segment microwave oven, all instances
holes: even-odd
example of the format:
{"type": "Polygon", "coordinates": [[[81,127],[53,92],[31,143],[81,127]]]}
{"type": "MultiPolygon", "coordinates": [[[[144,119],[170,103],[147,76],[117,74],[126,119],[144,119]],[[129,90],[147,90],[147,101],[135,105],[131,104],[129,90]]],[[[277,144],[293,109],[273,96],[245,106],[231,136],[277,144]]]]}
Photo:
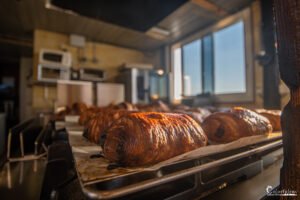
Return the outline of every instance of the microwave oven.
{"type": "Polygon", "coordinates": [[[100,82],[100,81],[104,81],[106,77],[106,75],[105,71],[101,69],[85,68],[80,68],[79,71],[79,78],[80,80],[100,82]]]}
{"type": "Polygon", "coordinates": [[[48,64],[58,66],[71,67],[72,61],[72,57],[70,52],[66,52],[58,50],[42,49],[41,49],[39,53],[39,63],[44,64],[48,64]]]}
{"type": "Polygon", "coordinates": [[[68,67],[52,65],[39,64],[38,67],[38,81],[53,83],[55,83],[59,80],[69,80],[70,78],[70,68],[68,67]]]}

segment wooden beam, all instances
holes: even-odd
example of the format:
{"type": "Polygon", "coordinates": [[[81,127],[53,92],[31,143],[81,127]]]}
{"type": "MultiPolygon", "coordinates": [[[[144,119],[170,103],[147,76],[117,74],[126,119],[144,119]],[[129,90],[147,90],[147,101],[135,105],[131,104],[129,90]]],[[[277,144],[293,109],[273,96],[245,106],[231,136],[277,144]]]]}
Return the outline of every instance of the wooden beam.
{"type": "Polygon", "coordinates": [[[22,46],[32,48],[33,46],[33,41],[31,40],[26,40],[24,39],[11,36],[6,36],[0,35],[0,43],[5,43],[18,46],[22,46]]]}
{"type": "Polygon", "coordinates": [[[262,33],[263,43],[265,54],[262,58],[266,60],[261,63],[263,67],[263,103],[265,109],[280,109],[281,107],[280,97],[279,90],[279,81],[280,81],[278,65],[278,61],[276,53],[275,44],[274,24],[272,3],[274,0],[260,1],[261,7],[262,24],[261,29],[262,27],[262,33]]]}
{"type": "Polygon", "coordinates": [[[191,0],[192,3],[202,8],[219,16],[223,16],[227,14],[227,11],[211,2],[210,2],[207,0],[191,0]]]}
{"type": "Polygon", "coordinates": [[[289,102],[285,107],[283,111],[281,121],[283,132],[284,162],[281,170],[280,185],[281,189],[297,191],[298,197],[292,197],[282,196],[281,199],[299,199],[300,195],[300,127],[299,123],[300,119],[300,48],[300,17],[299,13],[300,7],[300,0],[274,0],[274,15],[276,27],[276,32],[278,47],[278,54],[280,73],[282,79],[289,88],[291,97],[289,102]]]}

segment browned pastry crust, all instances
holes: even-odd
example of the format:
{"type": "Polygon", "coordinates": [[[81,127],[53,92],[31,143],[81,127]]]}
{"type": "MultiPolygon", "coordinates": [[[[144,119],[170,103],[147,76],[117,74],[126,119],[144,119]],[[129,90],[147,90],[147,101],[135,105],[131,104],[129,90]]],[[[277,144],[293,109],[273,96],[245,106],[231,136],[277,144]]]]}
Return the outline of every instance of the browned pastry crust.
{"type": "Polygon", "coordinates": [[[175,113],[181,113],[189,115],[190,117],[194,119],[197,123],[201,125],[205,118],[207,118],[211,113],[207,109],[201,108],[190,108],[187,110],[174,110],[175,113]]]}
{"type": "Polygon", "coordinates": [[[72,114],[77,114],[77,115],[82,113],[86,111],[88,108],[88,107],[85,103],[77,102],[78,103],[74,103],[72,106],[71,110],[72,114]]]}
{"type": "Polygon", "coordinates": [[[114,109],[122,109],[130,111],[136,111],[138,110],[136,106],[128,102],[123,102],[119,104],[114,107],[114,109]]]}
{"type": "Polygon", "coordinates": [[[91,107],[90,107],[80,114],[79,120],[79,124],[82,125],[86,125],[89,121],[91,119],[97,115],[97,114],[103,110],[103,108],[91,107]]]}
{"type": "Polygon", "coordinates": [[[153,105],[156,109],[158,112],[169,112],[170,110],[169,106],[165,103],[162,101],[159,100],[155,102],[154,101],[153,105]]]}
{"type": "Polygon", "coordinates": [[[199,124],[200,124],[200,126],[203,121],[203,117],[201,113],[193,111],[177,110],[172,111],[175,113],[179,113],[188,115],[189,116],[193,119],[199,124]]]}
{"type": "Polygon", "coordinates": [[[143,112],[138,112],[136,113],[131,113],[121,118],[112,125],[106,132],[106,139],[104,143],[104,154],[106,158],[113,162],[126,166],[141,166],[154,164],[159,162],[206,145],[207,143],[207,138],[199,124],[198,124],[191,118],[184,114],[173,113],[143,112]]]}
{"type": "Polygon", "coordinates": [[[205,118],[211,114],[211,113],[208,109],[199,107],[195,107],[197,108],[191,108],[186,111],[190,111],[197,112],[203,115],[204,118],[205,116],[205,118]]]}
{"type": "Polygon", "coordinates": [[[102,134],[111,126],[113,122],[123,116],[129,112],[124,110],[123,110],[104,109],[99,112],[93,115],[93,117],[87,122],[85,130],[84,136],[86,136],[91,142],[99,144],[101,134],[102,134]]]}
{"type": "Polygon", "coordinates": [[[267,134],[272,132],[272,127],[268,119],[254,112],[244,108],[238,107],[234,107],[230,111],[222,113],[214,113],[207,117],[202,124],[202,127],[209,139],[211,141],[219,143],[225,143],[233,141],[238,139],[242,137],[267,134]]]}
{"type": "Polygon", "coordinates": [[[265,117],[269,120],[272,126],[274,132],[275,131],[281,131],[281,120],[280,122],[281,111],[277,110],[271,110],[260,109],[256,110],[256,112],[265,117]]]}
{"type": "Polygon", "coordinates": [[[203,122],[204,118],[202,114],[198,112],[192,111],[186,111],[182,112],[182,113],[186,114],[196,121],[199,125],[200,124],[203,122]]]}

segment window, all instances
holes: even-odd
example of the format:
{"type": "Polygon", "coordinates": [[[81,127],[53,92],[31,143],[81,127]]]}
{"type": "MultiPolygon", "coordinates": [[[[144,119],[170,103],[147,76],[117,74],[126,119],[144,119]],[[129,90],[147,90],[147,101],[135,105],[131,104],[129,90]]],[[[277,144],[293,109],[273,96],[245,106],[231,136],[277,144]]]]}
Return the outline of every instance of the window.
{"type": "Polygon", "coordinates": [[[176,100],[180,100],[182,95],[182,65],[181,52],[181,48],[176,48],[174,51],[173,63],[174,79],[173,86],[174,84],[174,98],[173,98],[176,102],[176,100]]]}
{"type": "Polygon", "coordinates": [[[173,58],[173,66],[174,80],[173,78],[174,94],[173,99],[179,99],[183,97],[208,96],[203,94],[209,93],[214,96],[217,102],[240,102],[253,100],[253,85],[251,81],[253,80],[253,68],[247,66],[252,66],[251,31],[250,11],[247,9],[221,21],[215,25],[195,34],[184,40],[175,44],[172,48],[173,58]]]}
{"type": "Polygon", "coordinates": [[[243,21],[240,21],[213,34],[214,46],[214,78],[215,84],[214,90],[215,94],[241,93],[245,93],[246,91],[245,61],[245,54],[244,31],[244,26],[243,21]]]}
{"type": "Polygon", "coordinates": [[[182,55],[183,61],[183,90],[184,96],[195,96],[202,93],[202,83],[201,62],[201,40],[197,40],[183,46],[183,57],[182,55]]]}
{"type": "Polygon", "coordinates": [[[203,60],[202,64],[203,74],[203,93],[213,93],[214,89],[214,85],[213,74],[214,73],[213,68],[213,40],[212,35],[208,35],[204,37],[203,38],[203,60]]]}
{"type": "Polygon", "coordinates": [[[168,81],[167,83],[168,78],[165,74],[161,75],[160,75],[156,73],[150,73],[150,78],[149,76],[150,82],[150,95],[151,99],[167,99],[167,93],[168,81]]]}

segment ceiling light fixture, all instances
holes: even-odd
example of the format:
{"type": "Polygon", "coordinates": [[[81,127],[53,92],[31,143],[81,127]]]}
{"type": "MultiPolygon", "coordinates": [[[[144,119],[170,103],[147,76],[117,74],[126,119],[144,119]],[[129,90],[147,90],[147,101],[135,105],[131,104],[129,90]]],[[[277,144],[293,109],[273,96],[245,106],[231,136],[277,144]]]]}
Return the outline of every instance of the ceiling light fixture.
{"type": "Polygon", "coordinates": [[[170,31],[159,27],[154,26],[156,27],[153,27],[146,32],[146,36],[147,35],[156,39],[163,40],[168,37],[171,33],[170,31]]]}

